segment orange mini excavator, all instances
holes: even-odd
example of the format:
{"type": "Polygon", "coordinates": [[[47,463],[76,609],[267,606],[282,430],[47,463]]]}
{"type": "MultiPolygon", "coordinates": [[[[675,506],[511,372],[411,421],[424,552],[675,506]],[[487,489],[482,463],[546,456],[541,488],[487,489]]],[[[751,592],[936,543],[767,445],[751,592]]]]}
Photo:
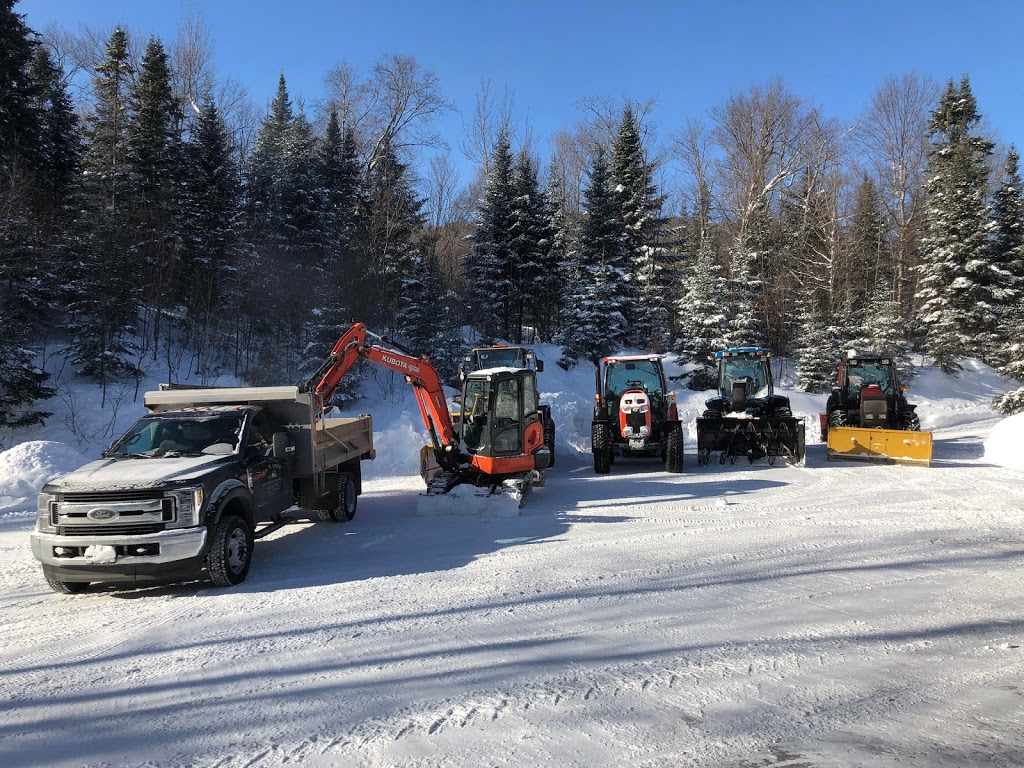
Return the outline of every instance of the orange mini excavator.
{"type": "Polygon", "coordinates": [[[369,332],[363,323],[355,323],[336,343],[329,357],[307,384],[323,405],[330,400],[341,380],[357,361],[366,360],[399,373],[413,387],[424,423],[433,443],[421,450],[421,473],[427,483],[427,494],[445,494],[458,485],[470,484],[491,494],[504,493],[516,495],[521,506],[533,487],[543,485],[544,471],[550,465],[550,451],[545,442],[534,370],[524,368],[498,367],[472,371],[462,382],[462,412],[456,421],[450,413],[439,375],[426,356],[419,356],[393,341],[369,332]]]}

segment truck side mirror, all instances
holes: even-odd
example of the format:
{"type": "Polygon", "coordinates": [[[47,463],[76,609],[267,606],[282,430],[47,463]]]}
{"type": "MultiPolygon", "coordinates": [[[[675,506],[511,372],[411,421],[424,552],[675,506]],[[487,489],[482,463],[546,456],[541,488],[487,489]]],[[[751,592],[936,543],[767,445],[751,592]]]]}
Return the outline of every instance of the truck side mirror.
{"type": "Polygon", "coordinates": [[[537,359],[535,362],[536,370],[538,373],[543,372],[544,368],[544,364],[543,360],[537,359]]]}
{"type": "Polygon", "coordinates": [[[465,361],[460,361],[458,368],[458,375],[460,380],[465,380],[466,376],[465,365],[465,361]]]}
{"type": "Polygon", "coordinates": [[[287,432],[275,432],[272,437],[272,454],[275,459],[286,459],[290,454],[294,453],[294,447],[290,445],[289,437],[287,432]]]}

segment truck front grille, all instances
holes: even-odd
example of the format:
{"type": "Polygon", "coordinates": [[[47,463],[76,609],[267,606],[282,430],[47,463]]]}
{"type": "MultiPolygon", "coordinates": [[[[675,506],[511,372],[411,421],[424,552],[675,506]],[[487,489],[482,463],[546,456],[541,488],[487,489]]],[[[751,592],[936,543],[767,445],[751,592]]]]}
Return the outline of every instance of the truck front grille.
{"type": "Polygon", "coordinates": [[[59,535],[72,536],[133,536],[157,533],[165,529],[164,524],[109,524],[105,525],[75,525],[63,526],[58,529],[59,535]]]}
{"type": "Polygon", "coordinates": [[[131,489],[129,490],[92,491],[75,491],[60,493],[57,497],[59,501],[74,503],[96,503],[133,501],[159,499],[163,497],[163,492],[150,489],[131,489]]]}

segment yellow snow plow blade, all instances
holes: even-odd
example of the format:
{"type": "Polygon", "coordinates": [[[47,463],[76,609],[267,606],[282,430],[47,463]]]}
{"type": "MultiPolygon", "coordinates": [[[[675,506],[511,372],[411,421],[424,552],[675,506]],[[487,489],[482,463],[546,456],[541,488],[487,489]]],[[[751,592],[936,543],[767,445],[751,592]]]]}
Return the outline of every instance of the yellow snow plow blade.
{"type": "Polygon", "coordinates": [[[928,432],[846,427],[832,427],[827,432],[827,459],[844,458],[930,465],[932,454],[932,434],[928,432]]]}

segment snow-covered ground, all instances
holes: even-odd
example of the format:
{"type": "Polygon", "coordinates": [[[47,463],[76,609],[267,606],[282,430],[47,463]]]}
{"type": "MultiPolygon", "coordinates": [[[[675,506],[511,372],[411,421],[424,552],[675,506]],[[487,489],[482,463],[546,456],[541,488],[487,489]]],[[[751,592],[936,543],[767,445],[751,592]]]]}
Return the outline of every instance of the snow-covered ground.
{"type": "MultiPolygon", "coordinates": [[[[418,450],[423,434],[409,398],[361,404],[375,416],[377,451],[356,519],[347,525],[297,523],[260,540],[247,582],[234,589],[216,589],[202,582],[137,589],[108,587],[71,597],[50,593],[28,548],[36,489],[48,478],[97,455],[102,443],[109,415],[92,406],[73,414],[63,411],[0,457],[0,765],[5,766],[501,766],[1024,766],[1024,416],[1002,419],[987,406],[1008,385],[979,363],[954,380],[927,369],[910,386],[925,427],[936,429],[932,467],[826,462],[815,419],[825,397],[791,392],[796,413],[808,416],[806,467],[743,463],[698,468],[690,454],[683,475],[668,475],[657,463],[618,460],[607,477],[593,475],[588,448],[594,377],[584,368],[562,372],[554,349],[540,350],[548,365],[539,377],[558,427],[558,463],[518,516],[418,514],[418,450]]],[[[678,404],[688,422],[699,413],[704,395],[679,389],[678,404]]],[[[121,429],[142,409],[125,400],[117,417],[121,429]]]]}

